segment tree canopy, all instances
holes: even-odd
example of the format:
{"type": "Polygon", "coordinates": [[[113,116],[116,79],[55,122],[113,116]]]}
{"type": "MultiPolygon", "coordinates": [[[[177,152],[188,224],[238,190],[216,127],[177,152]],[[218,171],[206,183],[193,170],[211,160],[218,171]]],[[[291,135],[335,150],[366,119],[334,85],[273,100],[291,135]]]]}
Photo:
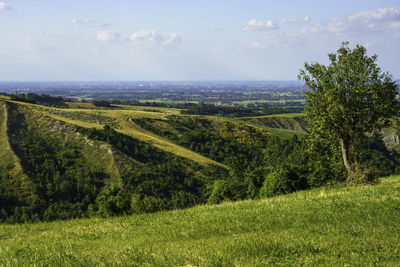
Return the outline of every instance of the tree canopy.
{"type": "Polygon", "coordinates": [[[389,73],[383,71],[376,65],[377,55],[368,56],[364,47],[360,45],[351,50],[348,42],[344,42],[336,53],[329,54],[330,64],[326,66],[318,63],[305,63],[304,70],[300,70],[298,78],[304,80],[305,88],[306,104],[304,110],[313,135],[317,138],[339,142],[342,152],[344,164],[349,174],[353,171],[354,159],[351,155],[351,145],[364,134],[388,126],[392,117],[399,113],[398,86],[389,73]]]}

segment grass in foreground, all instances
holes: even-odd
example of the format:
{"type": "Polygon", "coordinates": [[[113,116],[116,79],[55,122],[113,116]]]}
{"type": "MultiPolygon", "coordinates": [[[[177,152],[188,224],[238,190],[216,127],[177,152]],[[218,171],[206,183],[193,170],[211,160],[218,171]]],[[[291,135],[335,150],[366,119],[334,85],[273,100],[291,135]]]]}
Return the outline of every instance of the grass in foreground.
{"type": "Polygon", "coordinates": [[[0,265],[121,265],[180,266],[246,266],[269,265],[351,265],[362,266],[371,265],[398,266],[400,262],[400,175],[382,179],[382,183],[374,186],[316,189],[268,199],[223,204],[215,206],[201,206],[186,210],[103,219],[88,219],[59,222],[0,226],[0,265]]]}

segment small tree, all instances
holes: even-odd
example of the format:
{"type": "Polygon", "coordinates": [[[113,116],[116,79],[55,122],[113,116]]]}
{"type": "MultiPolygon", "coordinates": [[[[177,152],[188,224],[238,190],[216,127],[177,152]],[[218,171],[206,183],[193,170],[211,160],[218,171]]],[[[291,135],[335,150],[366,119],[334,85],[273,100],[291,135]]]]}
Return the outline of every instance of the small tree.
{"type": "Polygon", "coordinates": [[[368,57],[363,46],[357,45],[355,49],[351,50],[348,42],[344,42],[336,54],[328,54],[331,63],[327,66],[317,63],[305,63],[305,70],[301,70],[298,79],[304,80],[306,86],[304,92],[306,98],[305,113],[311,129],[311,134],[318,139],[322,139],[334,141],[340,144],[343,158],[343,162],[349,175],[354,171],[354,158],[350,156],[351,145],[364,133],[380,129],[389,125],[391,118],[399,112],[399,103],[397,99],[398,89],[396,83],[388,73],[382,73],[380,68],[376,64],[377,56],[368,57]]]}

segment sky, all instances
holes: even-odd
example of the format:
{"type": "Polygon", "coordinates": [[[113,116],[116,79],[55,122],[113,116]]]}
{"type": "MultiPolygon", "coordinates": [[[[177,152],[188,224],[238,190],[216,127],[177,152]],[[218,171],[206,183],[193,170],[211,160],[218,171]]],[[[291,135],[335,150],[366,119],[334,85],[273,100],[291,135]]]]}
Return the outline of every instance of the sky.
{"type": "Polygon", "coordinates": [[[343,41],[349,41],[351,48],[358,44],[365,46],[369,55],[378,54],[378,67],[393,75],[395,79],[400,79],[400,0],[340,0],[332,1],[310,0],[205,0],[199,1],[185,0],[0,0],[0,81],[111,81],[178,80],[295,80],[305,62],[329,63],[327,54],[336,52],[343,41]]]}

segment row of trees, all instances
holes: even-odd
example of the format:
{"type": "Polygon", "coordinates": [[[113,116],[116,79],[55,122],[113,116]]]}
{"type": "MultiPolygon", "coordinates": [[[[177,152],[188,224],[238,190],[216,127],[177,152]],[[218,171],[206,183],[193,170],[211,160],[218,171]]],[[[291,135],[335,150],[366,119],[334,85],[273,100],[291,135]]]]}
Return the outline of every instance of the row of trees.
{"type": "Polygon", "coordinates": [[[275,107],[266,107],[260,108],[252,107],[254,108],[235,106],[219,106],[212,104],[207,104],[203,103],[201,104],[188,104],[182,112],[183,114],[202,115],[215,115],[235,117],[255,116],[259,116],[275,114],[298,113],[303,111],[303,106],[275,107]]]}
{"type": "Polygon", "coordinates": [[[63,97],[59,96],[51,96],[47,94],[41,94],[29,93],[27,94],[22,93],[18,94],[12,94],[8,95],[10,96],[12,100],[30,103],[44,105],[58,107],[68,107],[65,103],[66,100],[63,97]]]}

